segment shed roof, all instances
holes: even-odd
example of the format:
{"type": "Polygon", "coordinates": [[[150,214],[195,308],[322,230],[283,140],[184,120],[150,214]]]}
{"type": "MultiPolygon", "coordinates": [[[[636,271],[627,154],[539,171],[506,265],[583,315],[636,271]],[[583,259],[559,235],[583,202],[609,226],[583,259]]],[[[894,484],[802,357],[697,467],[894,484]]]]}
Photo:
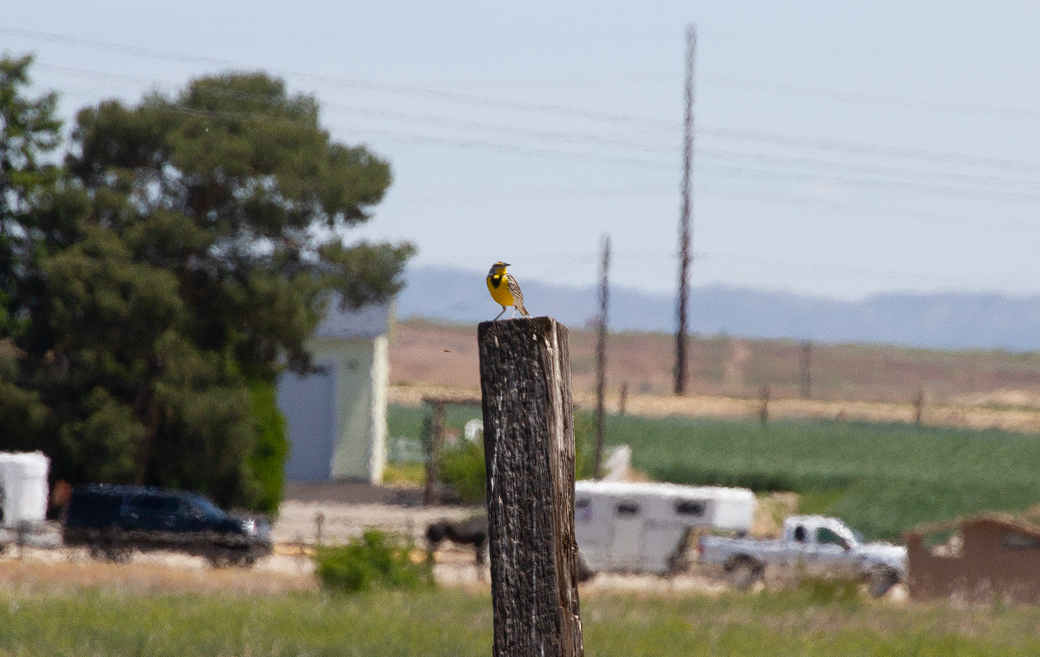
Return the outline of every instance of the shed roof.
{"type": "Polygon", "coordinates": [[[1021,517],[1006,513],[990,512],[971,517],[962,517],[945,521],[920,525],[905,533],[904,536],[923,536],[927,534],[949,530],[977,524],[996,524],[1029,535],[1040,537],[1040,525],[1021,517]]]}
{"type": "Polygon", "coordinates": [[[389,334],[393,310],[392,302],[365,305],[356,311],[343,304],[338,296],[328,302],[326,315],[318,324],[313,337],[317,338],[372,339],[389,334]]]}

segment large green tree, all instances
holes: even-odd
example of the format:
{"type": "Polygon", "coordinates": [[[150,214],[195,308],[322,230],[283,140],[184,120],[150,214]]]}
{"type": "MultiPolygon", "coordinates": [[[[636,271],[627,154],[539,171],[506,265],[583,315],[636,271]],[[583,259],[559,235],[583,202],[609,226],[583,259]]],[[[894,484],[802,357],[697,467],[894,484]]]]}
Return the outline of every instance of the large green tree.
{"type": "Polygon", "coordinates": [[[367,220],[391,181],[389,165],[363,148],[337,144],[319,124],[319,108],[312,96],[288,94],[282,82],[262,74],[230,73],[196,80],[177,96],[151,95],[134,107],[112,100],[79,112],[64,175],[31,203],[31,219],[20,222],[20,234],[31,235],[36,253],[8,307],[29,319],[14,341],[21,354],[21,389],[38,396],[48,413],[47,446],[58,474],[74,481],[97,480],[169,485],[204,490],[223,503],[272,508],[280,481],[270,463],[284,460],[287,447],[272,393],[275,378],[285,366],[302,373],[311,366],[304,345],[330,298],[354,307],[388,298],[399,289],[401,269],[413,248],[407,244],[344,243],[343,230],[367,220]]]}
{"type": "Polygon", "coordinates": [[[20,58],[0,57],[0,447],[17,437],[26,442],[35,441],[45,425],[47,411],[36,392],[20,385],[20,361],[24,354],[15,341],[24,335],[28,322],[23,302],[33,294],[30,282],[36,263],[36,238],[38,234],[34,211],[39,200],[52,192],[59,172],[58,167],[43,160],[61,144],[61,123],[55,116],[57,96],[52,93],[31,99],[24,93],[30,82],[28,71],[33,57],[26,56],[20,58]]]}

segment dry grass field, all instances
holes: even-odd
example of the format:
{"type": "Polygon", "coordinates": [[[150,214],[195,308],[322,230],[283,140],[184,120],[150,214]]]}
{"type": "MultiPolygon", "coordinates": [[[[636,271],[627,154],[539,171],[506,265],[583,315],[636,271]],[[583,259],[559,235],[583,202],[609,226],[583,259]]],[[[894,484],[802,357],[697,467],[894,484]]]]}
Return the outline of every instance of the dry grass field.
{"type": "Polygon", "coordinates": [[[224,569],[209,568],[202,561],[170,554],[156,555],[136,555],[131,563],[119,564],[96,561],[83,554],[71,554],[65,550],[41,552],[28,550],[22,559],[14,558],[0,559],[0,588],[27,591],[35,590],[68,591],[86,587],[114,589],[124,593],[142,595],[167,592],[212,593],[225,591],[259,595],[318,590],[312,568],[303,564],[297,565],[292,557],[269,557],[255,569],[228,568],[224,569]]]}
{"type": "MultiPolygon", "coordinates": [[[[877,345],[813,345],[810,358],[811,398],[803,400],[799,394],[801,345],[792,341],[759,341],[725,337],[691,338],[689,395],[680,399],[671,395],[674,337],[665,334],[625,333],[608,337],[608,410],[619,411],[621,384],[627,385],[625,412],[648,417],[682,416],[742,419],[757,417],[761,408],[760,389],[768,384],[770,392],[769,415],[775,418],[820,418],[912,423],[915,418],[914,400],[921,391],[925,394],[924,424],[1040,432],[1040,354],[1014,354],[997,351],[948,352],[877,345]]],[[[411,320],[399,323],[391,346],[391,403],[415,406],[428,394],[478,391],[479,385],[476,327],[411,320]]],[[[574,402],[587,409],[594,406],[595,333],[577,328],[569,332],[574,402]]]]}

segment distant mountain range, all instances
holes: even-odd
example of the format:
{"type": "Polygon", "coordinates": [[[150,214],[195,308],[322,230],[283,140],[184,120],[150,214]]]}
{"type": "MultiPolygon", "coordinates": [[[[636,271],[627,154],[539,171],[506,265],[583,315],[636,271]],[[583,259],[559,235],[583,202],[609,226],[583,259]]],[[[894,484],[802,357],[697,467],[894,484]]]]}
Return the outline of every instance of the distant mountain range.
{"type": "MultiPolygon", "coordinates": [[[[943,349],[1001,349],[1018,352],[1040,350],[1040,296],[1017,297],[994,294],[956,293],[884,293],[859,301],[843,301],[775,291],[762,291],[721,286],[691,288],[689,318],[691,334],[712,335],[720,333],[750,338],[810,340],[831,343],[880,343],[943,349]]],[[[483,272],[434,267],[412,267],[406,274],[406,286],[396,299],[399,318],[418,316],[450,322],[474,323],[494,318],[500,309],[486,292],[483,272]]],[[[611,287],[608,323],[612,331],[675,331],[675,298],[623,288],[611,287]]],[[[598,289],[549,285],[525,280],[524,293],[528,310],[535,315],[549,315],[572,327],[591,325],[598,313],[598,289]]]]}

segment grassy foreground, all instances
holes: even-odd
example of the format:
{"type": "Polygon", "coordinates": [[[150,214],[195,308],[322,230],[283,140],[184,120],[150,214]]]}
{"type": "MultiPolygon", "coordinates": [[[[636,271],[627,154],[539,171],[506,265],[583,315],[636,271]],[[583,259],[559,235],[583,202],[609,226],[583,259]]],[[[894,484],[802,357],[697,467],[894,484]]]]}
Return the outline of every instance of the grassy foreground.
{"type": "MultiPolygon", "coordinates": [[[[491,653],[492,619],[489,595],[456,591],[409,593],[377,593],[341,598],[314,593],[273,596],[174,594],[129,594],[115,590],[86,589],[75,591],[0,591],[0,656],[102,656],[347,655],[483,657],[491,653]]],[[[592,656],[722,655],[763,656],[1009,655],[1040,654],[1040,610],[987,608],[955,609],[945,606],[896,606],[889,603],[823,596],[819,591],[806,589],[745,595],[671,597],[597,594],[581,601],[586,654],[592,656]]]]}

